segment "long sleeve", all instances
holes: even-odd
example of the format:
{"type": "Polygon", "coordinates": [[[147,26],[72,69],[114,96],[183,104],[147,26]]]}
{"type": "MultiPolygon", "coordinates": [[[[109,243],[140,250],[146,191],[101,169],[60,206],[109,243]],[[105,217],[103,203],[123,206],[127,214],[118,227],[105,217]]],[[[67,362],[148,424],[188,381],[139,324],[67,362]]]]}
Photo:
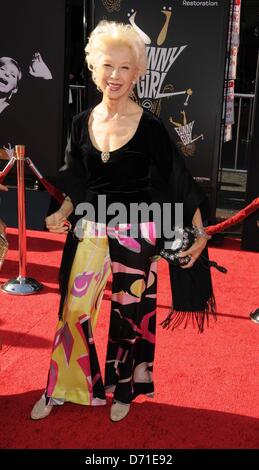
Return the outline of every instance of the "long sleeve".
{"type": "Polygon", "coordinates": [[[84,122],[81,115],[76,115],[72,121],[71,134],[66,151],[66,164],[64,169],[60,170],[57,180],[57,185],[71,200],[75,209],[78,203],[83,202],[84,198],[87,181],[87,176],[82,154],[80,148],[80,142],[82,131],[82,126],[84,122]]]}
{"type": "MultiPolygon", "coordinates": [[[[153,134],[153,162],[152,177],[155,199],[173,203],[183,203],[183,218],[185,226],[191,226],[194,213],[197,208],[200,208],[203,220],[209,217],[209,205],[206,195],[192,176],[186,167],[184,161],[170,137],[162,121],[158,120],[156,123],[156,133],[153,134]]],[[[162,324],[173,329],[183,323],[185,328],[189,321],[197,325],[199,331],[202,332],[204,328],[205,320],[208,324],[209,315],[213,314],[215,317],[215,301],[213,293],[210,270],[205,264],[207,263],[198,259],[192,268],[184,270],[177,266],[169,265],[170,276],[173,300],[171,309],[168,316],[162,324]]],[[[207,247],[203,253],[207,257],[207,247]]],[[[163,238],[158,245],[163,245],[163,238]]],[[[172,210],[174,213],[174,206],[172,210]]]]}
{"type": "Polygon", "coordinates": [[[156,128],[154,159],[153,179],[156,190],[164,183],[164,198],[169,202],[176,203],[180,202],[183,203],[184,217],[184,224],[191,225],[193,216],[198,206],[201,211],[203,219],[208,218],[209,212],[209,206],[207,196],[199,185],[195,180],[185,165],[184,160],[170,136],[162,121],[158,120],[156,128]]]}
{"type": "MultiPolygon", "coordinates": [[[[82,138],[83,126],[85,121],[84,114],[74,116],[72,123],[70,141],[68,144],[66,154],[66,167],[60,171],[57,180],[57,185],[71,200],[75,209],[77,204],[84,201],[85,194],[87,183],[87,174],[83,160],[83,157],[80,148],[80,143],[82,138]]],[[[62,318],[62,314],[68,286],[69,278],[72,266],[78,243],[77,237],[76,239],[71,232],[69,232],[65,243],[59,274],[60,305],[59,306],[59,318],[62,318]]],[[[75,225],[77,218],[74,213],[70,217],[70,222],[75,225]]]]}

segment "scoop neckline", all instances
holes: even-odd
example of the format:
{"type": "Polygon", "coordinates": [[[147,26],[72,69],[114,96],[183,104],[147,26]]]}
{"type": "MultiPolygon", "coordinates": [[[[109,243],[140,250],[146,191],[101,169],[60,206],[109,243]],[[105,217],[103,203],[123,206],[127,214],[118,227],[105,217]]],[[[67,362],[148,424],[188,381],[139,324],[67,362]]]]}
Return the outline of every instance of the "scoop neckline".
{"type": "MultiPolygon", "coordinates": [[[[127,142],[117,149],[107,152],[110,154],[120,151],[130,144],[131,142],[136,136],[140,128],[144,114],[145,110],[143,109],[142,113],[137,126],[136,130],[133,135],[127,142]]],[[[97,152],[101,154],[105,152],[104,151],[97,149],[93,143],[90,137],[89,128],[89,121],[92,110],[93,112],[94,107],[90,108],[87,116],[87,120],[86,125],[87,129],[88,139],[92,148],[97,152]]]]}

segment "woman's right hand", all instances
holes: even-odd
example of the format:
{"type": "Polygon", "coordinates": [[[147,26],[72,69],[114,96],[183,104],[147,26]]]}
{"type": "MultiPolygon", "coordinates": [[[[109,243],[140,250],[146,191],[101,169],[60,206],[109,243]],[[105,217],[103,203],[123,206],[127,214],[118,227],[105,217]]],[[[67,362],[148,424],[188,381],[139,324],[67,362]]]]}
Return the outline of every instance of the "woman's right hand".
{"type": "Polygon", "coordinates": [[[49,216],[45,219],[46,226],[49,231],[55,233],[67,233],[69,228],[69,224],[65,223],[67,220],[62,211],[58,210],[59,211],[55,212],[49,216]]]}

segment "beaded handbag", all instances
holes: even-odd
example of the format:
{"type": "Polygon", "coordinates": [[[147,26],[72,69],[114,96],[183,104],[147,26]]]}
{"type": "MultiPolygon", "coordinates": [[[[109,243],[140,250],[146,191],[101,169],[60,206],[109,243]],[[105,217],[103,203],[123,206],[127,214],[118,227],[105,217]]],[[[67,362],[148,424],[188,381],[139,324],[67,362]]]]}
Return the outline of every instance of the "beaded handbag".
{"type": "MultiPolygon", "coordinates": [[[[175,266],[183,266],[187,264],[192,258],[188,255],[184,257],[179,257],[179,253],[189,249],[200,235],[208,240],[212,237],[206,234],[203,228],[194,227],[177,228],[175,231],[175,238],[170,242],[171,244],[170,248],[165,247],[161,249],[158,256],[163,258],[171,264],[175,266]]],[[[208,268],[214,267],[219,271],[223,273],[227,273],[227,269],[223,266],[218,265],[217,262],[209,260],[204,254],[200,254],[199,260],[208,268]]]]}
{"type": "Polygon", "coordinates": [[[191,256],[179,257],[179,253],[188,249],[192,246],[194,242],[197,237],[197,234],[194,228],[184,227],[186,228],[179,228],[175,230],[175,238],[171,241],[166,243],[171,244],[170,248],[165,247],[161,249],[159,255],[167,261],[172,264],[176,266],[182,266],[186,264],[190,261],[191,256]]]}

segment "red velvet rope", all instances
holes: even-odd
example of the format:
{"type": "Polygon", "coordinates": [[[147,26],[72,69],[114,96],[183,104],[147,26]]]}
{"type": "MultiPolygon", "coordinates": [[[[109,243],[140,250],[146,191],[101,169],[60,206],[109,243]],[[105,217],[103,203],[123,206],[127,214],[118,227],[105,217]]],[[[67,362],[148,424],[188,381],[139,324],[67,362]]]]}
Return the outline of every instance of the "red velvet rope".
{"type": "Polygon", "coordinates": [[[223,231],[230,227],[230,226],[238,224],[259,208],[259,197],[256,197],[250,204],[234,215],[228,219],[220,223],[206,227],[205,230],[207,234],[212,235],[215,233],[223,231]]]}
{"type": "Polygon", "coordinates": [[[47,181],[44,177],[39,178],[40,181],[51,196],[52,196],[61,204],[62,204],[65,198],[65,197],[64,193],[63,193],[53,185],[47,181]]]}
{"type": "MultiPolygon", "coordinates": [[[[32,170],[37,177],[48,192],[51,196],[53,196],[61,205],[65,199],[65,195],[57,188],[46,180],[40,173],[35,166],[31,161],[29,158],[25,159],[32,170]]],[[[11,169],[15,162],[15,158],[13,157],[8,163],[2,172],[0,172],[0,183],[3,183],[4,179],[11,169]]]]}

